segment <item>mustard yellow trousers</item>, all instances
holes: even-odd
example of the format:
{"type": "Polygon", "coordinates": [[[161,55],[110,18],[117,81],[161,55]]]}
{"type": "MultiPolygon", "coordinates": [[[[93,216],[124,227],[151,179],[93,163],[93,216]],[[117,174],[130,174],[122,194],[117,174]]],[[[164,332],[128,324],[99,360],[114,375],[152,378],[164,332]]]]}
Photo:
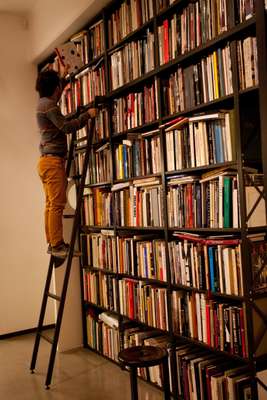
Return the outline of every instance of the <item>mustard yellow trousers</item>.
{"type": "Polygon", "coordinates": [[[63,241],[63,211],[66,204],[66,199],[67,179],[65,169],[65,159],[57,156],[45,155],[47,156],[41,156],[38,163],[38,172],[42,182],[45,194],[45,230],[47,243],[52,245],[53,247],[56,246],[63,241]]]}

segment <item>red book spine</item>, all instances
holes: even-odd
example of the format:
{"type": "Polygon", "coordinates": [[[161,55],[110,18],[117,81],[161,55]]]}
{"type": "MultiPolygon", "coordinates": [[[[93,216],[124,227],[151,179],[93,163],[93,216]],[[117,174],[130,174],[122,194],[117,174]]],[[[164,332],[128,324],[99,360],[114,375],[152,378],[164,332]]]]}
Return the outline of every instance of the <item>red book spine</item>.
{"type": "Polygon", "coordinates": [[[164,20],[163,24],[164,32],[164,63],[167,63],[169,60],[169,24],[168,20],[164,20]]]}

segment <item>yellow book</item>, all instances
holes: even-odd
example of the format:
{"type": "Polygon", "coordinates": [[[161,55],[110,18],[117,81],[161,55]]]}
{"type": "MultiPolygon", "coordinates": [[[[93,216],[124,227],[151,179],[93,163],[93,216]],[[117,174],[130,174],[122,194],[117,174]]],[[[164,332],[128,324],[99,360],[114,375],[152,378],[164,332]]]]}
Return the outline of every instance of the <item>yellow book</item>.
{"type": "Polygon", "coordinates": [[[213,58],[212,56],[213,61],[212,65],[213,69],[214,87],[214,97],[215,99],[219,98],[219,89],[218,72],[218,67],[217,54],[215,50],[213,53],[213,58]]]}

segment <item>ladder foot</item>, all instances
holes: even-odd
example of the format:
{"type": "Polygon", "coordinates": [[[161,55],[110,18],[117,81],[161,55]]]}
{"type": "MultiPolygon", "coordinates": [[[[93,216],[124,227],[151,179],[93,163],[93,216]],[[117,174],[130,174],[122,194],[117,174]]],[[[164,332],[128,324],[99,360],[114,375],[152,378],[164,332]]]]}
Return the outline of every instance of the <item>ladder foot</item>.
{"type": "Polygon", "coordinates": [[[48,390],[50,389],[50,386],[48,385],[46,385],[45,389],[48,390]]]}
{"type": "Polygon", "coordinates": [[[34,374],[36,372],[33,370],[31,370],[31,374],[34,374]]]}

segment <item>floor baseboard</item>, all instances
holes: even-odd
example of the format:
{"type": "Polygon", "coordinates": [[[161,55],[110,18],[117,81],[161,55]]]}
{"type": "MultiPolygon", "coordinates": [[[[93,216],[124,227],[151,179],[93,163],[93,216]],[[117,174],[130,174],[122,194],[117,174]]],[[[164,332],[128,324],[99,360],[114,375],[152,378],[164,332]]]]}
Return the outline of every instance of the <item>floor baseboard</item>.
{"type": "MultiPolygon", "coordinates": [[[[19,336],[31,333],[35,333],[37,330],[37,326],[36,328],[26,329],[27,330],[18,331],[6,334],[0,335],[0,340],[2,340],[12,338],[18,336],[19,336]]],[[[43,328],[43,330],[46,330],[55,328],[55,324],[51,324],[49,325],[45,325],[43,328]]]]}

